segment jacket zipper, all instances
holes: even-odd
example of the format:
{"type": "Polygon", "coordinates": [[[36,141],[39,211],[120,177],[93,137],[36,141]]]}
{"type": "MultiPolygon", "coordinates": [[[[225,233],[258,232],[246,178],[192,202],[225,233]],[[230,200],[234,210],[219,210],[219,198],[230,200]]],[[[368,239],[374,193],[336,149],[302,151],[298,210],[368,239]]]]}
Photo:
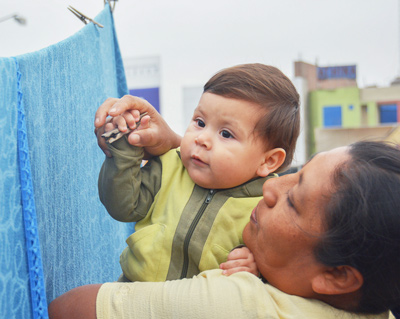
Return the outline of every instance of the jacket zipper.
{"type": "Polygon", "coordinates": [[[190,241],[195,229],[196,229],[197,225],[205,210],[215,193],[215,190],[209,190],[209,191],[202,205],[196,215],[190,226],[185,238],[184,243],[184,247],[183,251],[184,257],[183,266],[180,279],[185,278],[186,278],[188,270],[189,262],[188,250],[190,241]]]}

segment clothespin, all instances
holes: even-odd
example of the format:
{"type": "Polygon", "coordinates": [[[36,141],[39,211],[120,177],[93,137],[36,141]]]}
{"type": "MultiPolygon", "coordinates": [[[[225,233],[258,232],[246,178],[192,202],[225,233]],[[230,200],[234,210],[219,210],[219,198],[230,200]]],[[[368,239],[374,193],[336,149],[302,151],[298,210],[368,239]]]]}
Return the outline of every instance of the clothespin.
{"type": "Polygon", "coordinates": [[[119,131],[119,129],[117,128],[107,132],[101,135],[106,139],[106,141],[110,144],[121,138],[123,136],[135,130],[140,126],[141,120],[144,116],[148,114],[149,113],[145,112],[141,114],[138,122],[136,122],[136,128],[134,129],[133,130],[128,127],[127,131],[123,132],[119,131]]]}
{"type": "Polygon", "coordinates": [[[86,16],[82,13],[77,10],[71,6],[69,6],[68,9],[77,17],[85,24],[87,24],[87,20],[93,23],[98,26],[98,27],[103,28],[103,25],[102,25],[98,23],[92,19],[86,16]]]}
{"type": "Polygon", "coordinates": [[[104,6],[107,2],[109,3],[111,12],[115,11],[114,10],[116,1],[119,1],[117,0],[104,0],[104,6]],[[113,4],[110,3],[113,2],[113,4]]]}

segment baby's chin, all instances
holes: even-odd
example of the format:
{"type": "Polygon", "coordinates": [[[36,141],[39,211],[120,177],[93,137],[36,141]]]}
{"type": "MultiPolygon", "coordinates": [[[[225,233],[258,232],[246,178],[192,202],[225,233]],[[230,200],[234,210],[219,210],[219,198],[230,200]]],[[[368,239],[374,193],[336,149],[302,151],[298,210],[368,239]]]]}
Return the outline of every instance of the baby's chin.
{"type": "Polygon", "coordinates": [[[206,180],[203,178],[202,177],[204,176],[199,177],[195,176],[190,176],[194,182],[194,183],[203,188],[210,189],[225,189],[232,188],[239,185],[230,185],[222,183],[220,182],[222,181],[212,181],[206,180]]]}
{"type": "Polygon", "coordinates": [[[230,181],[225,181],[220,178],[217,178],[213,176],[207,175],[206,173],[196,170],[188,169],[186,168],[189,175],[195,184],[203,188],[210,189],[226,189],[235,187],[241,185],[239,184],[231,185],[233,184],[228,182],[230,181]]]}
{"type": "Polygon", "coordinates": [[[204,179],[193,177],[191,176],[192,179],[194,183],[203,188],[210,189],[215,189],[215,184],[202,180],[204,179]]]}
{"type": "Polygon", "coordinates": [[[204,175],[198,172],[196,173],[198,174],[190,174],[190,172],[189,171],[189,175],[195,184],[203,188],[210,189],[216,189],[216,183],[209,180],[206,179],[204,175]]]}

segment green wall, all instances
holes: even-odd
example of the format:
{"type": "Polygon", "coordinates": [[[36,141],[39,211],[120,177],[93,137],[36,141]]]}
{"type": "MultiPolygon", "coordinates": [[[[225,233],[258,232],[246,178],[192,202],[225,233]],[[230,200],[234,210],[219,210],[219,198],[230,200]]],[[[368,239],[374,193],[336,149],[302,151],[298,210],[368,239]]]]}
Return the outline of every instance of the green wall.
{"type": "Polygon", "coordinates": [[[311,92],[310,96],[312,119],[312,125],[315,127],[323,127],[323,108],[327,106],[342,106],[342,127],[358,127],[361,123],[361,117],[360,102],[359,89],[356,87],[352,87],[348,88],[341,88],[333,90],[320,90],[311,92]],[[353,108],[349,109],[352,104],[353,108]]]}
{"type": "MultiPolygon", "coordinates": [[[[342,127],[346,128],[355,127],[361,127],[361,107],[359,89],[356,87],[348,87],[346,88],[340,88],[332,90],[318,90],[310,92],[309,99],[309,123],[310,127],[309,134],[309,149],[311,153],[315,152],[315,144],[314,129],[319,128],[324,126],[323,111],[323,107],[336,106],[342,106],[342,127]]],[[[368,103],[368,122],[372,121],[373,112],[369,110],[373,108],[372,104],[368,103]]]]}
{"type": "Polygon", "coordinates": [[[367,105],[368,119],[368,125],[371,126],[375,126],[379,124],[379,111],[378,104],[375,102],[366,102],[368,103],[363,103],[367,105]]]}

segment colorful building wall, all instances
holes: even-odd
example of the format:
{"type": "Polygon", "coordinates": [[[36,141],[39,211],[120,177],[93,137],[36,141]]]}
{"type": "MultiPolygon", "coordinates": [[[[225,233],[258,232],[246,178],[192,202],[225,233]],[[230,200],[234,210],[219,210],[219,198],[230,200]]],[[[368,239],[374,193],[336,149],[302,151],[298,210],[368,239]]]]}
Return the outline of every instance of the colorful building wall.
{"type": "Polygon", "coordinates": [[[310,145],[309,149],[311,153],[315,152],[315,143],[314,128],[336,128],[340,127],[344,128],[357,127],[361,127],[361,107],[359,89],[356,87],[347,87],[331,90],[318,90],[310,92],[309,99],[309,141],[310,145]]]}
{"type": "Polygon", "coordinates": [[[364,103],[362,104],[365,105],[367,110],[367,125],[370,126],[377,126],[379,122],[379,118],[378,105],[376,102],[370,102],[372,101],[364,103]]]}
{"type": "Polygon", "coordinates": [[[308,90],[308,103],[303,104],[307,113],[305,118],[309,120],[306,128],[307,134],[307,155],[309,156],[316,152],[336,146],[344,145],[360,139],[385,139],[391,130],[399,126],[400,120],[400,76],[387,87],[378,87],[358,88],[356,79],[357,79],[356,65],[322,67],[299,61],[294,62],[295,76],[303,79],[307,82],[308,90]]]}
{"type": "Polygon", "coordinates": [[[366,88],[360,90],[360,98],[363,104],[367,106],[368,114],[368,126],[381,125],[386,125],[400,122],[400,85],[390,85],[392,86],[379,88],[377,87],[366,88]]]}
{"type": "MultiPolygon", "coordinates": [[[[360,89],[353,87],[341,88],[333,90],[316,90],[309,93],[309,124],[309,155],[321,150],[321,141],[315,141],[320,137],[315,135],[316,129],[322,129],[327,131],[326,134],[332,134],[331,139],[337,139],[339,130],[344,130],[345,134],[351,134],[356,140],[360,132],[347,129],[357,129],[361,130],[366,129],[364,138],[372,138],[381,131],[378,129],[373,132],[372,128],[387,127],[392,127],[400,124],[400,87],[376,88],[360,89]]],[[[347,144],[346,140],[351,139],[348,135],[347,139],[343,139],[343,144],[347,144]]]]}

